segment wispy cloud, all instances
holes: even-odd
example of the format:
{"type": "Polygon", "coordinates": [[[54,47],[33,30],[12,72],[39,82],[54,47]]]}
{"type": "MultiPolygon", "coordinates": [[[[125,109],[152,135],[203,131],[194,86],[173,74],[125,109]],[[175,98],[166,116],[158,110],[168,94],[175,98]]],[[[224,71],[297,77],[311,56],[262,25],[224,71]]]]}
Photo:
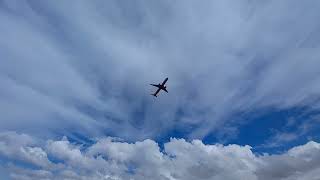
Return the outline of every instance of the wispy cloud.
{"type": "Polygon", "coordinates": [[[303,139],[307,140],[312,140],[314,135],[315,136],[317,135],[317,133],[313,133],[318,130],[319,126],[319,117],[318,112],[308,112],[310,113],[301,114],[297,116],[288,118],[287,121],[286,125],[282,127],[279,127],[279,129],[271,129],[271,137],[265,140],[265,143],[261,145],[257,148],[266,147],[278,147],[285,146],[289,143],[291,143],[303,139]]]}
{"type": "Polygon", "coordinates": [[[78,132],[91,137],[108,134],[133,140],[150,137],[154,138],[177,127],[182,128],[189,127],[188,138],[201,138],[212,132],[219,131],[225,122],[232,120],[233,113],[250,111],[264,107],[285,108],[306,105],[316,108],[318,104],[311,100],[319,96],[319,35],[318,10],[320,5],[318,1],[270,1],[266,2],[248,1],[208,1],[199,3],[188,1],[183,3],[167,1],[127,3],[115,1],[101,2],[96,1],[64,2],[43,2],[31,1],[2,1],[0,5],[1,34],[0,49],[1,66],[0,81],[1,85],[0,98],[1,130],[9,129],[48,136],[48,130],[53,134],[67,134],[71,132],[78,132]],[[169,85],[170,93],[155,100],[149,98],[148,83],[162,80],[166,76],[170,78],[169,85]]]}

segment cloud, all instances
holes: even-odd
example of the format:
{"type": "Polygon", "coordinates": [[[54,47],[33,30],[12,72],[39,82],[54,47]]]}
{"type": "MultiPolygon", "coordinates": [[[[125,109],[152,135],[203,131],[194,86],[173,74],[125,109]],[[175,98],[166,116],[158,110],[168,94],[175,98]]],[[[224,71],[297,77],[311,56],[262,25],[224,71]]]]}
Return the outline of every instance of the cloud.
{"type": "Polygon", "coordinates": [[[0,69],[0,106],[1,130],[16,130],[53,138],[56,134],[65,135],[80,132],[83,136],[95,137],[107,134],[133,140],[159,137],[175,128],[187,130],[187,139],[202,138],[212,132],[224,131],[222,125],[231,122],[236,112],[248,112],[267,107],[278,109],[302,106],[319,107],[313,98],[319,96],[319,44],[318,1],[310,0],[302,2],[297,0],[259,2],[255,1],[206,1],[199,3],[189,1],[182,3],[169,1],[126,3],[115,1],[102,2],[98,1],[62,2],[43,2],[31,1],[2,1],[0,9],[1,30],[0,55],[1,60],[0,69]],[[149,91],[154,90],[146,84],[160,81],[168,76],[170,93],[162,96],[155,101],[149,97],[149,91]]]}
{"type": "Polygon", "coordinates": [[[12,160],[17,160],[24,161],[28,163],[42,167],[46,167],[50,166],[50,162],[47,158],[47,154],[46,153],[42,148],[38,147],[34,147],[35,143],[35,140],[31,137],[27,135],[23,134],[20,135],[14,132],[2,132],[4,133],[0,133],[0,153],[6,157],[12,160]]]}
{"type": "MultiPolygon", "coordinates": [[[[106,179],[110,180],[133,179],[137,179],[141,180],[146,179],[164,180],[193,179],[240,179],[259,180],[270,179],[311,180],[317,178],[316,174],[320,172],[320,144],[316,142],[311,141],[304,145],[298,146],[280,154],[268,154],[258,155],[253,153],[250,146],[241,146],[234,144],[225,146],[220,144],[207,145],[199,140],[194,140],[190,142],[183,139],[171,139],[170,142],[165,143],[162,151],[155,141],[151,140],[138,141],[133,143],[129,143],[109,137],[99,139],[91,145],[88,146],[72,144],[66,137],[60,140],[49,140],[44,144],[38,141],[32,137],[24,134],[19,134],[12,132],[1,133],[0,141],[1,145],[0,157],[11,157],[5,161],[5,167],[12,179],[106,179]],[[5,152],[13,150],[11,144],[22,141],[27,137],[34,142],[33,149],[42,149],[41,154],[46,154],[50,160],[46,158],[45,162],[49,162],[53,166],[42,166],[43,158],[39,158],[39,153],[33,153],[27,154],[22,151],[15,151],[16,161],[5,152]],[[23,167],[20,163],[24,163],[23,167]]],[[[31,148],[29,144],[25,143],[20,145],[20,149],[26,149],[31,148]]]]}
{"type": "Polygon", "coordinates": [[[273,129],[271,129],[271,133],[272,135],[268,138],[266,139],[264,144],[260,145],[260,147],[277,147],[286,146],[287,143],[293,142],[297,142],[298,140],[305,139],[311,140],[315,138],[317,134],[318,133],[316,133],[319,127],[318,123],[319,121],[319,117],[317,112],[306,112],[304,113],[298,113],[300,114],[294,116],[294,118],[292,117],[288,118],[286,123],[284,127],[279,127],[279,130],[273,129]]]}
{"type": "Polygon", "coordinates": [[[320,158],[318,154],[320,147],[318,143],[311,141],[310,142],[302,146],[295,147],[289,150],[287,153],[279,155],[269,155],[261,158],[263,163],[261,168],[258,171],[258,175],[263,179],[310,179],[317,179],[318,177],[312,175],[320,172],[320,170],[318,162],[320,158]]]}
{"type": "MultiPolygon", "coordinates": [[[[132,3],[115,1],[41,2],[33,0],[5,0],[0,2],[1,39],[0,44],[0,160],[0,174],[9,175],[13,179],[199,179],[314,179],[319,172],[319,144],[312,141],[279,154],[254,155],[250,146],[230,145],[206,145],[200,140],[213,133],[219,137],[228,138],[236,136],[237,126],[244,123],[235,121],[241,113],[253,113],[266,108],[278,110],[302,107],[318,112],[320,106],[318,101],[320,89],[319,52],[320,39],[318,17],[320,4],[317,0],[255,1],[240,0],[236,2],[227,0],[174,2],[167,0],[156,2],[139,1],[132,3]],[[154,100],[148,94],[153,90],[148,84],[160,81],[169,76],[168,86],[169,92],[154,100]],[[160,148],[155,139],[160,139],[169,133],[182,131],[183,139],[172,139],[160,148]],[[76,139],[81,144],[74,144],[72,138],[76,139]],[[97,139],[87,145],[86,140],[97,139]],[[67,136],[59,140],[55,137],[67,136]]],[[[267,146],[277,146],[307,135],[316,130],[318,117],[313,116],[306,120],[288,122],[286,127],[274,131],[274,137],[266,138],[267,146]]]]}

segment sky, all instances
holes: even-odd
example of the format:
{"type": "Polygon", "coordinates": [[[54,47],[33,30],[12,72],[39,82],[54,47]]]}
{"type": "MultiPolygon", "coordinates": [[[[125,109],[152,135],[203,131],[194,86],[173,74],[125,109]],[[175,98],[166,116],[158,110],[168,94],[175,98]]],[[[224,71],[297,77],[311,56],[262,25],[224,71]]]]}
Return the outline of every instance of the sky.
{"type": "Polygon", "coordinates": [[[88,180],[142,180],[146,179],[163,180],[191,180],[195,179],[212,180],[224,179],[269,180],[317,180],[320,169],[320,24],[320,0],[285,0],[279,1],[237,0],[172,1],[168,0],[106,1],[94,0],[48,1],[26,0],[0,0],[0,176],[6,180],[88,180]],[[167,77],[167,93],[161,92],[157,99],[149,95],[156,90],[149,83],[160,83],[167,77]]]}

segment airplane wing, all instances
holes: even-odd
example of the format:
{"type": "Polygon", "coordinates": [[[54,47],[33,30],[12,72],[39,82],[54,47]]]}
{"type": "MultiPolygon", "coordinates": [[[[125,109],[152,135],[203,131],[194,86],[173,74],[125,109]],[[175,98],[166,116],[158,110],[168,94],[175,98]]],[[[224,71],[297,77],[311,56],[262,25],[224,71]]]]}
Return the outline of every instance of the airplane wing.
{"type": "Polygon", "coordinates": [[[162,87],[158,84],[149,84],[151,85],[159,88],[162,87]]]}
{"type": "Polygon", "coordinates": [[[152,95],[156,97],[157,97],[157,95],[160,91],[162,89],[158,88],[156,92],[153,94],[152,95]]]}
{"type": "Polygon", "coordinates": [[[162,85],[166,85],[165,84],[168,80],[168,78],[167,78],[163,81],[162,85]]]}

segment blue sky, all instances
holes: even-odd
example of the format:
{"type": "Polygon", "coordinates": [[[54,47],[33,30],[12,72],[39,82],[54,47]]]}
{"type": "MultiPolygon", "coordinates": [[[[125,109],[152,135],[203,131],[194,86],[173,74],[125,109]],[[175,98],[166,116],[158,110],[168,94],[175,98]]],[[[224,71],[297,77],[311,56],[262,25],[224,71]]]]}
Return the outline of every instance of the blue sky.
{"type": "Polygon", "coordinates": [[[296,0],[270,1],[242,0],[238,1],[220,0],[195,2],[191,1],[74,1],[56,2],[28,0],[2,0],[0,4],[1,39],[0,46],[0,174],[9,179],[145,179],[193,179],[235,179],[240,176],[244,179],[309,179],[320,171],[317,154],[320,150],[319,100],[320,94],[319,14],[320,2],[313,0],[300,1],[296,0]],[[147,84],[160,82],[168,76],[168,94],[162,93],[156,99],[149,95],[156,89],[147,84]],[[277,169],[271,168],[279,161],[291,163],[304,162],[296,166],[279,165],[277,169]],[[245,162],[247,169],[235,171],[238,165],[245,162]],[[180,171],[175,173],[164,167],[171,167],[180,171]],[[223,160],[230,158],[231,163],[223,165],[223,160]],[[138,160],[139,152],[145,152],[145,156],[138,160]],[[148,172],[145,168],[151,165],[156,167],[148,172]],[[218,157],[221,161],[211,162],[218,157]],[[231,172],[224,175],[217,172],[231,172]],[[286,173],[277,172],[282,168],[286,173]],[[179,153],[181,149],[187,156],[179,153]]]}

